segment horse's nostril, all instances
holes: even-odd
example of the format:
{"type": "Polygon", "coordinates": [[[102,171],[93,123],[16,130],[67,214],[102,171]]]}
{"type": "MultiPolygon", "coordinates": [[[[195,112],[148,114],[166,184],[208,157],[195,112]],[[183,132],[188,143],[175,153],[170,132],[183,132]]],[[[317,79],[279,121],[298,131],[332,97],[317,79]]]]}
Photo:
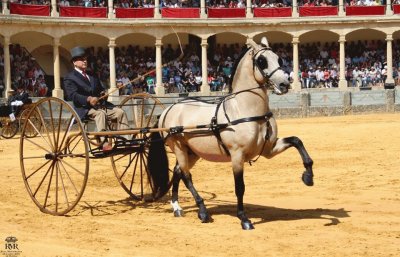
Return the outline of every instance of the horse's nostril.
{"type": "Polygon", "coordinates": [[[279,86],[282,92],[287,92],[288,90],[288,86],[284,83],[280,83],[280,85],[279,86]]]}

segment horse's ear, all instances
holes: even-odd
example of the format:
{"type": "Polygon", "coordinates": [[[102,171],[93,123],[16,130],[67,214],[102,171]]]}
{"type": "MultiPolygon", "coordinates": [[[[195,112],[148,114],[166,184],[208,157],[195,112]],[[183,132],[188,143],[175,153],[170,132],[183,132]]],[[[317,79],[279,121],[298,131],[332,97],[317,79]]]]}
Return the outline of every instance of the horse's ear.
{"type": "Polygon", "coordinates": [[[258,44],[253,41],[253,39],[249,38],[247,39],[247,43],[245,43],[251,46],[255,49],[259,49],[260,47],[258,44]]]}
{"type": "Polygon", "coordinates": [[[265,37],[264,36],[261,40],[261,45],[264,47],[269,48],[269,44],[267,38],[265,37]]]}

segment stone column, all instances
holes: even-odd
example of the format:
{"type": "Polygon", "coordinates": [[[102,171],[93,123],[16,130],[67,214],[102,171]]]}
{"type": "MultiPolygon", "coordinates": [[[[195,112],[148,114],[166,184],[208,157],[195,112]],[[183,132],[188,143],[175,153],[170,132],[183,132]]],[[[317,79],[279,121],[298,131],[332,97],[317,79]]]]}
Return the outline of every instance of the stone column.
{"type": "Polygon", "coordinates": [[[209,95],[210,93],[210,87],[207,80],[208,80],[207,60],[207,45],[208,47],[207,39],[205,39],[203,38],[201,42],[202,52],[201,62],[202,66],[202,78],[201,93],[204,95],[209,95]]]}
{"type": "Polygon", "coordinates": [[[340,36],[339,39],[340,48],[339,55],[339,85],[338,85],[340,89],[347,89],[348,85],[347,86],[347,81],[345,77],[346,68],[345,61],[345,43],[346,41],[345,36],[340,36]]]}
{"type": "Polygon", "coordinates": [[[4,81],[3,81],[5,84],[5,98],[7,98],[11,95],[13,94],[14,90],[12,89],[11,78],[11,72],[10,53],[9,47],[10,43],[10,39],[8,36],[4,36],[4,50],[3,48],[4,56],[4,81]]]}
{"type": "Polygon", "coordinates": [[[165,94],[165,90],[162,84],[162,53],[161,49],[162,45],[162,40],[160,39],[156,39],[155,48],[156,46],[156,85],[155,92],[157,96],[164,96],[165,94]]]}
{"type": "Polygon", "coordinates": [[[292,17],[295,18],[299,17],[298,8],[298,2],[297,0],[293,0],[292,5],[292,17]]]}
{"type": "Polygon", "coordinates": [[[393,38],[392,34],[388,34],[386,38],[387,46],[387,78],[385,83],[388,84],[393,84],[395,83],[393,77],[393,63],[392,48],[392,44],[393,38]]]}
{"type": "Polygon", "coordinates": [[[60,39],[58,38],[54,38],[53,41],[53,63],[54,83],[54,88],[52,92],[52,96],[55,97],[63,99],[64,97],[64,93],[61,87],[60,66],[60,57],[59,53],[60,39]]]}
{"type": "Polygon", "coordinates": [[[393,15],[394,13],[392,9],[392,4],[390,4],[394,1],[392,0],[386,0],[386,13],[384,14],[389,15],[393,15]]]}
{"type": "Polygon", "coordinates": [[[252,4],[251,0],[246,0],[246,18],[253,18],[254,16],[253,12],[252,11],[252,4]]]}
{"type": "Polygon", "coordinates": [[[200,3],[200,18],[207,18],[206,9],[205,0],[201,0],[200,3]]]}
{"type": "Polygon", "coordinates": [[[346,16],[344,9],[344,0],[339,0],[339,1],[338,5],[339,3],[338,9],[339,7],[338,12],[338,16],[339,16],[341,17],[346,16]]]}
{"type": "Polygon", "coordinates": [[[108,18],[115,18],[114,9],[114,5],[113,0],[108,0],[108,18]]]}
{"type": "Polygon", "coordinates": [[[51,17],[59,17],[59,14],[57,10],[57,0],[51,0],[51,17]]]}
{"type": "Polygon", "coordinates": [[[10,12],[8,8],[7,9],[7,4],[8,0],[2,0],[2,13],[3,15],[7,15],[11,13],[10,12]]]}
{"type": "Polygon", "coordinates": [[[112,101],[117,101],[119,97],[119,91],[116,87],[116,78],[115,51],[116,44],[115,42],[115,38],[111,38],[110,37],[108,46],[109,48],[109,54],[110,74],[110,91],[109,100],[112,101]]]}
{"type": "Polygon", "coordinates": [[[155,0],[154,16],[154,18],[161,18],[160,9],[160,0],[155,0]]]}
{"type": "Polygon", "coordinates": [[[292,41],[293,49],[293,76],[292,89],[295,91],[301,91],[301,84],[299,80],[299,57],[298,50],[299,38],[297,37],[293,37],[292,41]]]}

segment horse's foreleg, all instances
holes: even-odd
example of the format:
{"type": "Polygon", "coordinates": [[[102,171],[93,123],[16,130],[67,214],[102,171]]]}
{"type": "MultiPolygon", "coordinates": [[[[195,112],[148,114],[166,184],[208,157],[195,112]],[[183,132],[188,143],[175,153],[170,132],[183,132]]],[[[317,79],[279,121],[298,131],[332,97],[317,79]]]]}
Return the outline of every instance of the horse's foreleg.
{"type": "Polygon", "coordinates": [[[199,195],[197,191],[193,185],[191,173],[189,172],[183,172],[182,175],[182,179],[184,183],[187,188],[191,193],[195,199],[196,205],[197,205],[199,209],[198,213],[198,217],[201,221],[202,223],[206,223],[211,221],[211,219],[205,206],[203,198],[199,195]]]}
{"type": "Polygon", "coordinates": [[[243,202],[243,198],[245,190],[245,187],[243,175],[243,169],[237,171],[234,170],[235,192],[235,193],[237,197],[237,216],[241,221],[242,228],[245,230],[249,230],[254,229],[254,227],[251,222],[247,217],[244,210],[243,202]]]}
{"type": "Polygon", "coordinates": [[[314,182],[313,181],[313,171],[312,169],[313,161],[306,150],[301,140],[297,137],[293,136],[294,137],[290,137],[279,139],[277,141],[273,148],[265,157],[270,158],[282,152],[291,147],[295,147],[298,151],[299,152],[303,162],[303,164],[306,169],[307,170],[303,173],[302,178],[303,182],[308,186],[313,186],[314,182]]]}
{"type": "Polygon", "coordinates": [[[173,174],[172,193],[172,197],[171,204],[173,208],[174,216],[177,217],[182,217],[183,215],[183,211],[178,202],[178,195],[179,185],[181,178],[182,174],[180,169],[179,164],[176,164],[174,168],[173,174]]]}

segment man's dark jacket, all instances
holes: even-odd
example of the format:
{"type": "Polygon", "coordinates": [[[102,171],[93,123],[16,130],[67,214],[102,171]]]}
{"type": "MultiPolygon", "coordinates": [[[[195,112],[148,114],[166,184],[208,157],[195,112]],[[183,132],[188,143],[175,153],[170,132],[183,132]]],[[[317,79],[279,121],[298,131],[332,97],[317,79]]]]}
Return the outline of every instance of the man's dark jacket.
{"type": "MultiPolygon", "coordinates": [[[[86,101],[89,96],[100,97],[105,90],[96,77],[88,75],[90,81],[87,80],[81,73],[74,69],[73,71],[66,75],[63,82],[64,86],[64,91],[66,96],[66,100],[73,102],[74,108],[81,119],[85,118],[90,108],[94,108],[86,101]]],[[[104,102],[109,107],[113,106],[110,102],[104,102]]]]}

